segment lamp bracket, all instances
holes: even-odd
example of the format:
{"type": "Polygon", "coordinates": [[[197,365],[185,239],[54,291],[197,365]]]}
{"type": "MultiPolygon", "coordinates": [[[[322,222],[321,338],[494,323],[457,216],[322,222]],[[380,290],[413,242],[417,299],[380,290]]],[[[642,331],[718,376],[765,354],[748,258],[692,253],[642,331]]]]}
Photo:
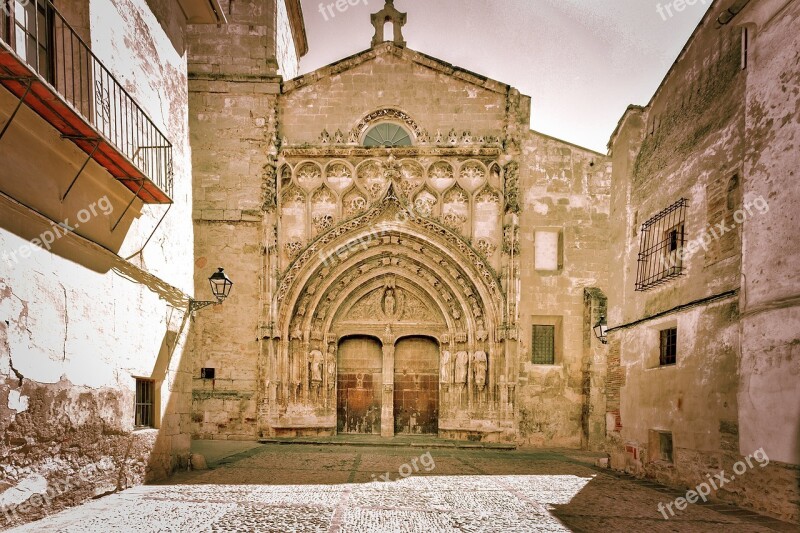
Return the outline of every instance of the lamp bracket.
{"type": "Polygon", "coordinates": [[[218,301],[199,301],[190,299],[189,310],[190,313],[193,313],[206,307],[213,305],[218,305],[222,302],[218,301]]]}

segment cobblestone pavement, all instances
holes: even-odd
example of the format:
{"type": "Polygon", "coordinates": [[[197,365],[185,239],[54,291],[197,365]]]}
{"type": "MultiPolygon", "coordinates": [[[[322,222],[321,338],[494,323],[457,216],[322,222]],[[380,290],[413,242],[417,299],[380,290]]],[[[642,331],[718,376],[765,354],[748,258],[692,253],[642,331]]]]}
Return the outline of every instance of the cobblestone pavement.
{"type": "Polygon", "coordinates": [[[163,484],[135,488],[94,501],[15,530],[19,532],[280,532],[526,532],[596,531],[661,532],[744,532],[795,531],[779,524],[727,506],[694,505],[668,521],[657,510],[659,502],[671,502],[679,493],[653,484],[622,478],[593,468],[590,457],[579,452],[480,450],[281,445],[259,446],[224,460],[211,470],[179,473],[163,484]]]}

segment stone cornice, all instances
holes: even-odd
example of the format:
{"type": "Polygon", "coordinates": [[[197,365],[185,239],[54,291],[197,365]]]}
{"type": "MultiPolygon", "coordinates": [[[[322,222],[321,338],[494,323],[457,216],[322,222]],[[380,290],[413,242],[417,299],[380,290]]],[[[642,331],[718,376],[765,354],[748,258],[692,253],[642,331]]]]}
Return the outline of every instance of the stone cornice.
{"type": "Polygon", "coordinates": [[[459,146],[440,146],[436,145],[387,148],[378,147],[374,148],[359,146],[342,145],[340,146],[290,146],[282,148],[280,155],[284,158],[296,157],[307,158],[325,157],[334,158],[363,157],[386,157],[393,154],[396,158],[417,157],[423,156],[436,157],[490,157],[497,158],[503,153],[503,149],[498,146],[475,145],[459,146]]]}

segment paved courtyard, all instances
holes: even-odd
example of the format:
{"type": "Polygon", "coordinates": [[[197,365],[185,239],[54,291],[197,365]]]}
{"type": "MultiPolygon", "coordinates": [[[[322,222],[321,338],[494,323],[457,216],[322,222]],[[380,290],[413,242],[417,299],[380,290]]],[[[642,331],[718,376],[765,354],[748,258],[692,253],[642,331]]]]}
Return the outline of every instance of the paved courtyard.
{"type": "Polygon", "coordinates": [[[619,477],[593,467],[591,455],[569,451],[510,451],[487,449],[268,444],[242,447],[214,455],[209,449],[210,470],[179,473],[162,484],[133,488],[14,530],[21,532],[276,532],[553,532],[570,531],[747,532],[796,531],[790,526],[724,505],[694,505],[668,521],[658,511],[659,502],[669,503],[681,493],[650,483],[619,477]]]}

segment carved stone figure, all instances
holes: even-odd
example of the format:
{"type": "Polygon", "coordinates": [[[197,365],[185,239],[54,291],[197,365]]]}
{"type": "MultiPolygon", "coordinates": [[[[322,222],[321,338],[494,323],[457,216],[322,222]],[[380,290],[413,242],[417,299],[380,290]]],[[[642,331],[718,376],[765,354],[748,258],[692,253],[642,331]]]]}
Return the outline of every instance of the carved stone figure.
{"type": "Polygon", "coordinates": [[[451,369],[452,357],[451,352],[447,350],[443,350],[441,357],[440,380],[441,383],[450,383],[452,378],[451,373],[451,369]]]}
{"type": "Polygon", "coordinates": [[[325,364],[327,376],[327,387],[329,390],[334,388],[336,381],[336,353],[335,355],[336,348],[334,344],[329,344],[328,351],[325,357],[325,364]]]}
{"type": "Polygon", "coordinates": [[[322,367],[324,360],[323,353],[319,350],[312,350],[309,355],[309,357],[311,364],[311,381],[318,383],[322,381],[322,367]]]}
{"type": "Polygon", "coordinates": [[[479,390],[484,390],[486,383],[487,372],[488,366],[488,357],[485,351],[476,351],[473,356],[474,368],[474,375],[475,383],[479,390]]]}
{"type": "Polygon", "coordinates": [[[387,317],[392,318],[395,316],[396,310],[396,300],[393,289],[390,288],[386,290],[384,298],[384,311],[387,317]]]}
{"type": "Polygon", "coordinates": [[[467,380],[469,357],[468,353],[465,351],[460,351],[456,353],[455,370],[455,382],[461,384],[465,384],[467,380]]]}

